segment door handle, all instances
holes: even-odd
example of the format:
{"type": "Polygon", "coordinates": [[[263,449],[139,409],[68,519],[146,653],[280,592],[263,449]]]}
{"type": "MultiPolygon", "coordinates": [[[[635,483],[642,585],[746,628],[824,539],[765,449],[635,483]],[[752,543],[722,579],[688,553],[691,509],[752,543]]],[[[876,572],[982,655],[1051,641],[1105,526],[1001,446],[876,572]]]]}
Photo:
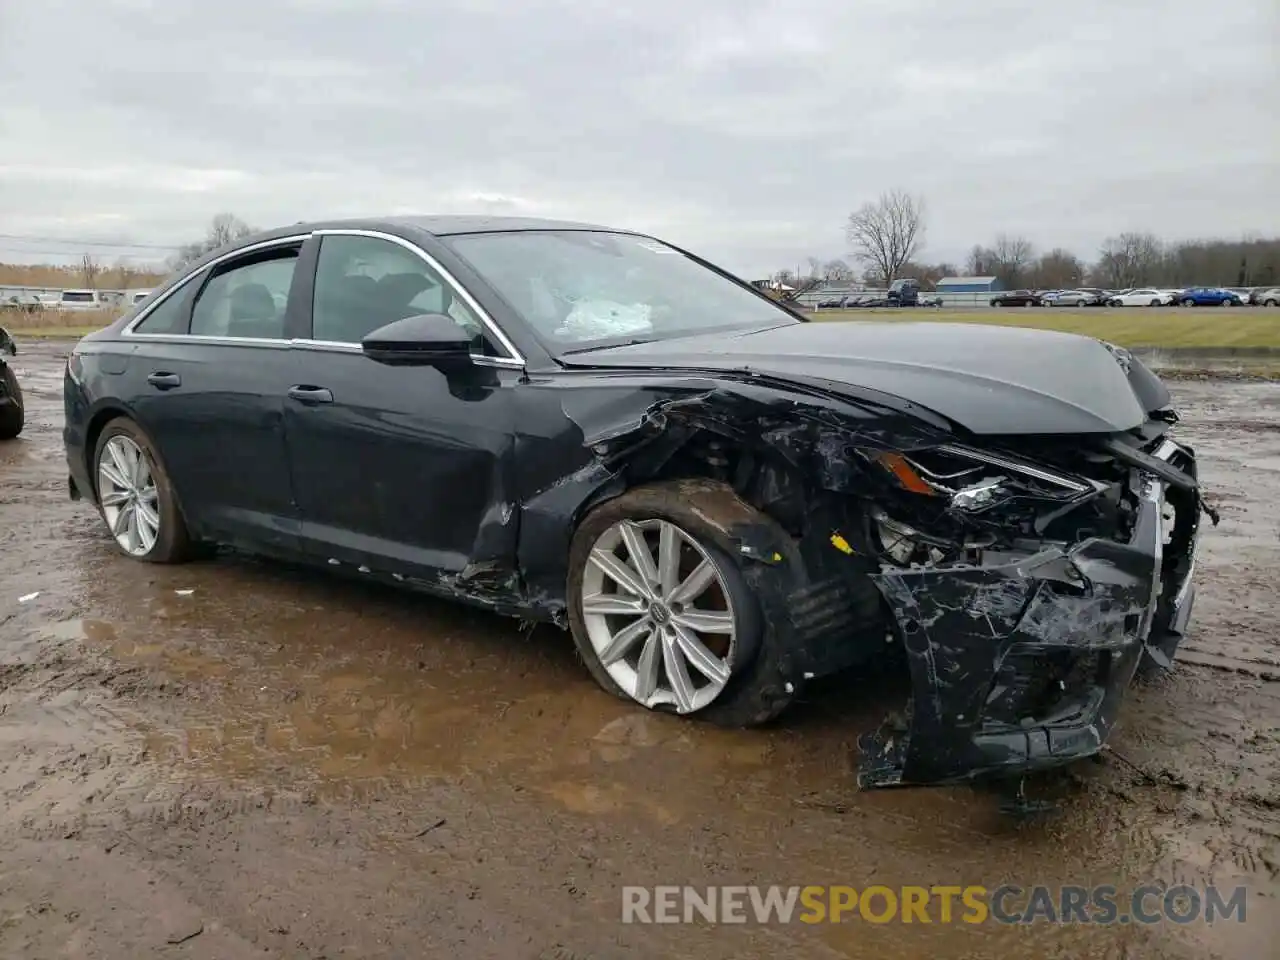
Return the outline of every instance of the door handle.
{"type": "Polygon", "coordinates": [[[178,374],[163,372],[154,372],[147,377],[147,382],[154,387],[161,390],[167,390],[181,386],[181,379],[178,374]]]}
{"type": "Polygon", "coordinates": [[[289,397],[302,403],[312,405],[330,403],[334,402],[333,392],[327,388],[305,385],[295,385],[288,390],[289,397]]]}

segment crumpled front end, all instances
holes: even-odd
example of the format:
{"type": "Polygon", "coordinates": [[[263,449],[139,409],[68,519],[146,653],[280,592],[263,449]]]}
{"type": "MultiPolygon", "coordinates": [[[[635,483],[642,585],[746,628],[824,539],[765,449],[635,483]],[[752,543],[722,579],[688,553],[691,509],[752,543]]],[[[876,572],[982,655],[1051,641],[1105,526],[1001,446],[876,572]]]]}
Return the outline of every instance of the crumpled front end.
{"type": "Polygon", "coordinates": [[[913,694],[906,718],[891,721],[864,739],[860,781],[864,786],[951,782],[992,775],[1012,775],[1058,765],[1098,752],[1112,730],[1124,692],[1145,661],[1168,667],[1195,600],[1192,576],[1201,508],[1193,450],[1163,438],[1147,452],[1126,453],[1129,476],[1117,494],[1120,522],[1114,530],[1094,529],[1074,541],[1046,539],[1018,548],[980,551],[971,563],[886,565],[872,578],[882,593],[908,657],[913,694]]]}

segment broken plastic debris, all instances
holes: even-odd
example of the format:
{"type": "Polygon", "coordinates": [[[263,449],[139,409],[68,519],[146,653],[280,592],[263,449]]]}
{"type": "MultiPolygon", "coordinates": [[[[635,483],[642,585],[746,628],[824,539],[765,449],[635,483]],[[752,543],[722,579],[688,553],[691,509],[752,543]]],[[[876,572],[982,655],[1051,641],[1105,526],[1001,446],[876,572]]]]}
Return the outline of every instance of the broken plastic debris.
{"type": "Polygon", "coordinates": [[[368,574],[371,572],[369,567],[362,565],[358,568],[358,572],[364,574],[368,574]]]}
{"type": "Polygon", "coordinates": [[[831,534],[830,541],[835,548],[848,555],[852,555],[854,551],[852,547],[849,543],[839,532],[831,534]]]}
{"type": "Polygon", "coordinates": [[[784,688],[786,693],[794,693],[794,687],[791,682],[785,682],[784,688]]]}
{"type": "Polygon", "coordinates": [[[804,679],[811,679],[816,675],[812,672],[805,671],[803,675],[804,679]]]}
{"type": "Polygon", "coordinates": [[[177,589],[174,591],[176,595],[181,596],[191,596],[194,592],[194,588],[190,588],[186,589],[177,589]]]}
{"type": "Polygon", "coordinates": [[[35,599],[40,595],[40,591],[36,591],[17,598],[19,603],[25,603],[35,599]]]}
{"type": "Polygon", "coordinates": [[[339,565],[340,561],[335,558],[329,558],[327,562],[331,565],[339,565]]]}

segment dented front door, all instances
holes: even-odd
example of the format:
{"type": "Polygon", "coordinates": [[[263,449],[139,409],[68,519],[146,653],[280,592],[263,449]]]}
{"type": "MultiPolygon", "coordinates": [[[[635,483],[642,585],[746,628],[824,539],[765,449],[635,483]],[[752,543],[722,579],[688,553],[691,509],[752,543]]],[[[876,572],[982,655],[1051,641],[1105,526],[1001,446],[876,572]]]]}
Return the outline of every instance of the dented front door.
{"type": "Polygon", "coordinates": [[[441,585],[479,565],[489,572],[511,569],[515,548],[515,512],[508,495],[512,428],[512,395],[519,372],[479,366],[448,375],[430,366],[390,367],[367,358],[353,345],[310,343],[294,349],[296,390],[285,401],[287,442],[306,548],[328,560],[441,585]]]}

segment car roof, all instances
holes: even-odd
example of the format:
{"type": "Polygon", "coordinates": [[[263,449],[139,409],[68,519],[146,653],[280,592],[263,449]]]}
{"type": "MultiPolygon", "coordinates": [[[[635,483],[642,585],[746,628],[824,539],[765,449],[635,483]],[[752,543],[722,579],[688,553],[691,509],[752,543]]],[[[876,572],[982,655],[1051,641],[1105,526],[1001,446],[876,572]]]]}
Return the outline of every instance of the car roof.
{"type": "Polygon", "coordinates": [[[481,233],[556,230],[602,231],[620,233],[636,233],[631,230],[575,221],[525,217],[502,217],[479,215],[405,215],[301,222],[258,232],[235,242],[235,246],[324,229],[353,229],[380,230],[398,233],[408,230],[425,233],[439,237],[481,233]]]}

